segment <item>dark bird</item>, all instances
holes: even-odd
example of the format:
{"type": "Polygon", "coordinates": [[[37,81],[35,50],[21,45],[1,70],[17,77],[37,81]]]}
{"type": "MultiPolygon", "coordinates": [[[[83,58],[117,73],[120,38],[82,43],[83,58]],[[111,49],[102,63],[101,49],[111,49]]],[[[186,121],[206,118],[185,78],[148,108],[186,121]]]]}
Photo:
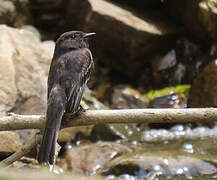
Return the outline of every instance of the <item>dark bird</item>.
{"type": "Polygon", "coordinates": [[[80,108],[80,102],[86,85],[89,79],[91,72],[94,68],[94,64],[91,52],[89,49],[89,45],[87,40],[89,36],[96,34],[94,33],[85,33],[78,31],[71,31],[63,34],[57,39],[53,58],[50,67],[48,79],[48,97],[46,119],[46,123],[44,131],[43,138],[41,142],[39,151],[37,159],[39,163],[46,163],[53,164],[54,162],[55,149],[59,130],[64,113],[70,113],[75,114],[79,112],[80,108]]]}

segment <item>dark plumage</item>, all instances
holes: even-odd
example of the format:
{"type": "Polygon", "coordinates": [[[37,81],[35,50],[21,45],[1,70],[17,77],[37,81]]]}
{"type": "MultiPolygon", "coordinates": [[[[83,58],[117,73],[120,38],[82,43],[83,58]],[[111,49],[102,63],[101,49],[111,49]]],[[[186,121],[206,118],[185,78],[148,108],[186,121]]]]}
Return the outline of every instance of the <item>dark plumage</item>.
{"type": "Polygon", "coordinates": [[[48,79],[48,98],[46,118],[47,118],[42,141],[40,147],[37,159],[39,163],[45,163],[54,164],[54,158],[56,143],[61,122],[64,112],[69,113],[69,112],[74,114],[78,112],[80,108],[80,103],[86,84],[89,79],[92,70],[94,66],[92,55],[89,49],[87,38],[96,33],[85,33],[78,31],[72,31],[64,33],[60,36],[56,43],[54,54],[50,67],[48,79]]]}

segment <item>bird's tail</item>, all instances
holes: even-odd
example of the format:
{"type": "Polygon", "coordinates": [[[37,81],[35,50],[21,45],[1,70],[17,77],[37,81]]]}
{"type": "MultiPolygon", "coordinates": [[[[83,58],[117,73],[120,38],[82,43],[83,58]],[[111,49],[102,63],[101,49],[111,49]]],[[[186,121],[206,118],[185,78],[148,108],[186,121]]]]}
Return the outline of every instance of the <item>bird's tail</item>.
{"type": "Polygon", "coordinates": [[[48,104],[46,118],[47,118],[43,136],[40,146],[40,147],[37,159],[39,163],[46,163],[53,164],[54,162],[54,158],[56,146],[59,130],[61,123],[62,117],[64,113],[66,100],[64,90],[63,92],[62,88],[57,86],[52,89],[48,100],[48,104]]]}

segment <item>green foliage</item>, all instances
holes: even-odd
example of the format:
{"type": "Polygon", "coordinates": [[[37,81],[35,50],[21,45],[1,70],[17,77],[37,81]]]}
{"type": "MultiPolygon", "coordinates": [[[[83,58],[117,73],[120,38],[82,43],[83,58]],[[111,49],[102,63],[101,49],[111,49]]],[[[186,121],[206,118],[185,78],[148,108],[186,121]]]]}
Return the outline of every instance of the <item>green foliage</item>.
{"type": "Polygon", "coordinates": [[[150,100],[156,97],[162,96],[168,94],[172,93],[183,94],[187,97],[189,92],[190,86],[191,85],[177,85],[179,86],[172,87],[168,87],[158,90],[152,90],[148,92],[145,96],[150,100]]]}

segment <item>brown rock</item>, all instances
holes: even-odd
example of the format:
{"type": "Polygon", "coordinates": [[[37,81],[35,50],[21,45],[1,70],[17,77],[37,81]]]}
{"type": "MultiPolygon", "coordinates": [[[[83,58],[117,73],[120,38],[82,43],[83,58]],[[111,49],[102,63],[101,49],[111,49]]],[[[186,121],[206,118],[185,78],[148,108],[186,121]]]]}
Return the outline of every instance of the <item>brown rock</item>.
{"type": "Polygon", "coordinates": [[[189,107],[217,107],[217,60],[213,60],[215,61],[210,62],[203,70],[194,81],[192,86],[190,90],[188,104],[189,107]]]}
{"type": "Polygon", "coordinates": [[[21,146],[22,145],[19,135],[15,132],[4,131],[0,132],[0,140],[1,138],[0,145],[0,153],[1,157],[3,155],[9,155],[9,154],[14,152],[18,150],[21,146]]]}
{"type": "Polygon", "coordinates": [[[121,175],[128,174],[128,172],[131,176],[138,177],[139,175],[145,179],[149,179],[150,176],[156,179],[160,177],[172,178],[176,176],[176,177],[182,175],[183,177],[187,176],[188,177],[192,177],[206,175],[212,175],[217,172],[217,168],[211,163],[202,159],[197,158],[185,155],[178,154],[176,150],[175,157],[173,154],[172,156],[162,151],[159,153],[153,152],[137,153],[127,153],[123,155],[118,158],[114,159],[107,164],[107,172],[103,172],[107,175],[111,175],[121,177],[121,175]],[[131,170],[129,173],[129,168],[131,170]]]}
{"type": "Polygon", "coordinates": [[[125,5],[127,4],[128,6],[132,6],[139,9],[144,10],[144,9],[146,10],[150,8],[157,9],[162,5],[162,2],[159,0],[149,0],[143,1],[137,0],[131,1],[133,0],[106,0],[109,1],[121,3],[125,5]]]}
{"type": "MultiPolygon", "coordinates": [[[[148,14],[135,12],[134,10],[130,9],[125,9],[118,5],[113,4],[102,0],[89,0],[91,10],[85,20],[86,20],[84,31],[94,31],[98,35],[94,39],[94,43],[93,50],[98,58],[100,60],[108,66],[132,77],[139,71],[144,71],[143,67],[147,61],[145,61],[145,58],[148,53],[155,48],[159,47],[161,41],[166,37],[170,35],[175,33],[175,30],[167,23],[163,20],[160,21],[154,18],[149,17],[154,17],[148,14]]],[[[169,45],[169,37],[167,41],[169,45]]]]}
{"type": "Polygon", "coordinates": [[[164,3],[168,12],[174,17],[179,20],[184,24],[186,28],[192,32],[192,34],[204,40],[213,39],[217,40],[217,2],[214,0],[200,0],[202,1],[194,0],[168,0],[164,3]]]}
{"type": "Polygon", "coordinates": [[[0,32],[1,35],[0,40],[0,104],[0,114],[4,116],[6,112],[11,111],[21,114],[41,114],[45,112],[46,104],[46,82],[48,69],[48,65],[50,61],[51,57],[47,54],[42,45],[38,37],[33,33],[29,31],[21,29],[14,29],[4,25],[0,25],[0,32]]]}
{"type": "Polygon", "coordinates": [[[68,171],[75,173],[83,173],[94,174],[106,164],[107,162],[123,153],[132,151],[131,150],[131,149],[124,145],[123,145],[116,143],[104,143],[100,142],[95,144],[89,145],[85,145],[77,147],[72,147],[70,144],[65,154],[64,158],[61,159],[57,164],[65,170],[68,171]]]}
{"type": "Polygon", "coordinates": [[[147,107],[148,103],[148,99],[137,90],[130,87],[127,87],[123,85],[112,86],[112,84],[107,82],[104,82],[100,84],[95,91],[94,94],[97,98],[105,104],[107,104],[110,108],[115,109],[130,109],[143,108],[147,107]]]}
{"type": "Polygon", "coordinates": [[[17,27],[21,27],[22,25],[29,24],[32,22],[29,10],[29,1],[27,0],[16,0],[12,1],[8,0],[1,0],[0,3],[0,24],[5,24],[17,27]]]}
{"type": "MultiPolygon", "coordinates": [[[[111,107],[115,109],[133,109],[142,108],[146,108],[148,104],[148,100],[143,96],[136,90],[132,88],[127,87],[123,87],[119,86],[113,88],[113,93],[111,99],[112,103],[111,107]]],[[[110,96],[109,97],[110,99],[110,96]]]]}
{"type": "Polygon", "coordinates": [[[169,44],[170,40],[169,36],[174,34],[178,31],[173,27],[164,19],[162,14],[156,16],[152,14],[136,11],[131,8],[124,8],[122,5],[102,0],[88,0],[84,1],[70,1],[66,15],[73,26],[88,32],[96,32],[97,35],[94,39],[91,48],[97,58],[103,63],[117,71],[121,72],[135,78],[135,74],[144,70],[143,66],[147,63],[146,58],[147,54],[149,54],[151,50],[155,50],[159,47],[163,48],[161,43],[167,38],[167,43],[162,44],[164,49],[169,44]]]}
{"type": "Polygon", "coordinates": [[[149,106],[149,107],[154,108],[177,108],[175,109],[182,108],[186,108],[186,105],[187,99],[184,94],[171,93],[169,94],[158,97],[155,98],[150,101],[149,106]]]}
{"type": "Polygon", "coordinates": [[[26,167],[20,168],[6,168],[1,170],[0,173],[0,179],[5,180],[39,180],[37,179],[44,180],[57,180],[61,179],[68,180],[106,180],[106,178],[100,177],[93,177],[82,175],[78,175],[61,173],[63,172],[57,168],[55,168],[54,173],[49,172],[51,171],[46,170],[46,168],[32,167],[29,168],[25,166],[26,167]]]}
{"type": "Polygon", "coordinates": [[[81,127],[75,127],[65,128],[61,130],[58,137],[58,141],[59,143],[66,142],[72,142],[73,140],[77,140],[76,137],[76,135],[80,134],[81,136],[81,134],[86,137],[88,137],[90,134],[93,128],[93,126],[83,126],[81,127]]]}

